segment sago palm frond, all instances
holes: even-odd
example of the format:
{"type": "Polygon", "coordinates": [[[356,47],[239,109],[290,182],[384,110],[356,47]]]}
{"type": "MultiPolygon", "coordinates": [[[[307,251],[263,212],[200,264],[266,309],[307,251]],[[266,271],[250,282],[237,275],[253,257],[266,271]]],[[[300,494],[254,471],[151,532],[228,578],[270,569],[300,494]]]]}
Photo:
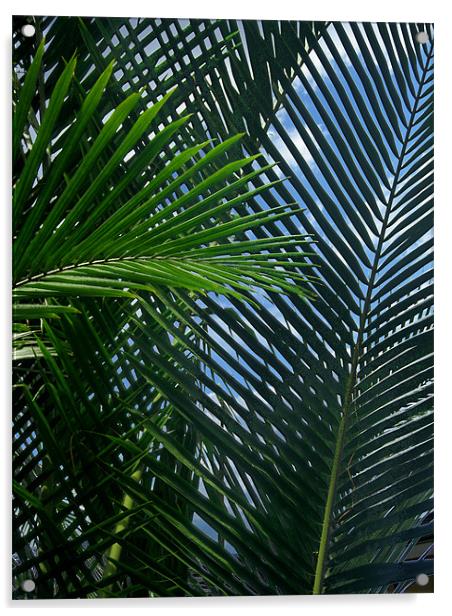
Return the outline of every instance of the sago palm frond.
{"type": "MultiPolygon", "coordinates": [[[[113,111],[100,130],[90,137],[88,131],[113,70],[111,63],[87,94],[79,110],[68,116],[57,146],[52,143],[51,136],[71,89],[76,62],[74,58],[66,67],[58,80],[14,186],[13,203],[14,246],[13,299],[23,302],[48,297],[94,296],[99,297],[133,296],[139,290],[151,290],[160,286],[234,295],[240,297],[258,287],[274,291],[292,290],[303,295],[302,287],[292,281],[305,280],[298,270],[303,254],[297,250],[307,239],[299,234],[276,241],[270,237],[257,240],[245,237],[254,228],[286,218],[292,210],[284,205],[260,213],[246,212],[246,202],[263,190],[249,186],[250,182],[267,168],[253,170],[250,165],[257,157],[246,157],[216,168],[211,165],[236,143],[241,134],[213,147],[206,140],[166,159],[162,152],[189,117],[185,115],[150,135],[172,91],[138,116],[116,146],[108,162],[94,175],[93,170],[114,137],[128,119],[140,100],[140,93],[132,93],[113,111]],[[150,139],[147,147],[127,171],[121,167],[124,160],[142,137],[150,139]],[[151,179],[146,171],[158,159],[159,169],[151,179]],[[201,171],[206,177],[201,181],[195,181],[201,171]],[[133,179],[134,191],[129,190],[133,179]]],[[[15,135],[24,130],[36,89],[44,45],[42,41],[19,95],[15,113],[15,135]]],[[[17,320],[54,316],[73,310],[67,306],[19,303],[13,309],[17,320]]],[[[21,155],[20,142],[15,138],[16,159],[21,155]]]]}
{"type": "MultiPolygon", "coordinates": [[[[38,596],[142,596],[402,592],[422,573],[432,574],[432,331],[433,33],[430,24],[252,23],[162,20],[69,20],[71,40],[85,49],[78,79],[90,89],[115,58],[109,103],[100,102],[95,120],[98,126],[132,84],[154,79],[129,127],[179,83],[161,110],[171,109],[160,130],[176,121],[177,107],[193,114],[174,135],[173,155],[213,137],[225,141],[233,131],[247,132],[220,161],[214,172],[235,160],[248,160],[248,208],[264,218],[248,237],[268,241],[277,255],[286,235],[316,236],[308,255],[287,259],[311,265],[320,283],[305,277],[304,289],[317,293],[317,301],[294,294],[241,292],[250,300],[207,292],[201,297],[170,285],[134,290],[134,297],[72,298],[69,305],[78,313],[59,312],[59,319],[44,319],[35,343],[38,359],[19,363],[15,422],[15,579],[35,578],[38,596]],[[266,219],[277,206],[295,201],[301,206],[280,222],[266,219]],[[427,32],[429,41],[421,46],[415,37],[420,30],[427,32]],[[274,167],[252,156],[264,152],[274,167]]],[[[49,42],[49,71],[63,54],[60,35],[49,42]]],[[[147,183],[166,166],[160,163],[144,171],[147,183]]],[[[116,134],[102,165],[122,146],[116,134]]],[[[43,20],[42,31],[58,31],[58,20],[43,20]]],[[[203,250],[223,251],[227,235],[219,245],[202,245],[203,250]]],[[[147,138],[134,149],[139,158],[147,152],[147,138]]],[[[57,72],[51,72],[43,90],[54,88],[57,72]]],[[[69,252],[59,248],[61,259],[76,255],[77,242],[69,252]]],[[[54,134],[60,133],[69,116],[63,113],[54,134]]],[[[70,302],[51,301],[57,311],[70,302]]],[[[133,195],[142,188],[132,177],[133,195]]],[[[31,104],[35,114],[40,108],[35,96],[31,104]]],[[[123,175],[112,177],[113,191],[123,175]]],[[[129,170],[136,157],[122,163],[129,170]]],[[[208,181],[210,172],[196,179],[208,181]]]]}

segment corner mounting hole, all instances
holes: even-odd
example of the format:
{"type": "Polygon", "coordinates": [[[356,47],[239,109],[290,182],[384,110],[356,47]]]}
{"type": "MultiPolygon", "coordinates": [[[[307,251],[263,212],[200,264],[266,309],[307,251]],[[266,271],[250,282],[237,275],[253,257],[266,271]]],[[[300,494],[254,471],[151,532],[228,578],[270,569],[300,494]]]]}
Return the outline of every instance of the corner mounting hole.
{"type": "Polygon", "coordinates": [[[415,36],[415,38],[416,42],[420,44],[424,44],[428,42],[429,38],[427,32],[423,31],[419,31],[415,36]]]}
{"type": "Polygon", "coordinates": [[[421,573],[416,578],[416,583],[420,586],[425,586],[428,584],[429,580],[429,578],[427,574],[421,573]]]}
{"type": "Polygon", "coordinates": [[[21,586],[24,591],[28,593],[33,591],[34,590],[36,586],[35,582],[31,579],[27,579],[22,582],[21,586]]]}
{"type": "Polygon", "coordinates": [[[26,37],[33,37],[36,31],[35,26],[34,26],[31,24],[25,24],[21,29],[21,33],[26,37]]]}

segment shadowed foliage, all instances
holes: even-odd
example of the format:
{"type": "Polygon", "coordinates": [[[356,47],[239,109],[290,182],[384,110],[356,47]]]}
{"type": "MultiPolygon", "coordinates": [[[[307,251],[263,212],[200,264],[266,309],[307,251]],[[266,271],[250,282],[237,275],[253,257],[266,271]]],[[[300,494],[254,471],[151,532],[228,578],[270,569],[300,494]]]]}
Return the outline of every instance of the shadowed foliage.
{"type": "Polygon", "coordinates": [[[14,114],[13,283],[14,308],[13,509],[14,598],[23,598],[22,581],[34,579],[33,598],[400,592],[411,589],[418,573],[432,574],[432,341],[433,33],[430,24],[353,24],[302,22],[19,17],[13,23],[14,114]],[[38,34],[29,41],[19,34],[22,23],[34,23],[38,34]],[[428,43],[415,42],[419,29],[428,32],[428,43]]]}

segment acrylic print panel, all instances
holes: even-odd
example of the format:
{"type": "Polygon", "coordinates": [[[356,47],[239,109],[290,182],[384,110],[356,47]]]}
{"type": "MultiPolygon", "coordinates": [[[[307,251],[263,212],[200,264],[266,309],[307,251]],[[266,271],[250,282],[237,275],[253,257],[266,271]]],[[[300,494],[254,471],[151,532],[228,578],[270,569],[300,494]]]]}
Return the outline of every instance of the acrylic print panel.
{"type": "Polygon", "coordinates": [[[431,24],[37,17],[16,17],[13,21],[13,172],[14,386],[13,469],[13,596],[17,599],[432,592],[433,567],[432,528],[433,128],[433,28],[431,24]]]}

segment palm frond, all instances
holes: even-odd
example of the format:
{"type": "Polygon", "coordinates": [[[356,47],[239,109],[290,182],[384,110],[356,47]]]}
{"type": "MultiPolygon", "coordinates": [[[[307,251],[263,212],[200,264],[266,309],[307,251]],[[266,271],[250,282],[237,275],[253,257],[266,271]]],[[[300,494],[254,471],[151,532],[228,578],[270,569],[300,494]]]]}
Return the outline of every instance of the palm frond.
{"type": "MultiPolygon", "coordinates": [[[[140,100],[139,94],[133,93],[118,106],[95,135],[89,138],[87,132],[111,77],[113,66],[111,62],[84,98],[81,108],[66,118],[67,124],[56,139],[52,136],[72,84],[75,67],[74,58],[66,67],[57,81],[29,151],[15,180],[13,203],[15,237],[14,246],[13,298],[18,301],[57,297],[85,296],[98,297],[134,296],[139,291],[165,286],[206,292],[231,293],[238,297],[257,288],[283,292],[290,289],[303,295],[302,286],[293,283],[306,279],[297,269],[304,255],[299,248],[307,239],[299,234],[275,243],[272,238],[251,241],[245,234],[254,228],[287,217],[294,210],[281,205],[268,211],[237,216],[246,209],[246,201],[261,192],[261,188],[248,189],[249,183],[261,170],[246,171],[256,157],[241,158],[218,169],[211,164],[236,143],[240,135],[211,148],[208,140],[165,159],[160,153],[190,116],[183,116],[152,135],[146,149],[127,173],[122,165],[129,152],[157,123],[171,92],[142,113],[115,145],[114,153],[96,177],[91,176],[93,168],[140,100]],[[160,170],[150,181],[146,170],[159,158],[160,170]],[[201,170],[207,177],[196,183],[195,174],[201,170]],[[135,192],[127,194],[134,179],[135,192]],[[83,151],[79,149],[80,141],[88,145],[83,151]],[[45,156],[50,156],[50,164],[44,165],[45,156]]],[[[26,118],[30,116],[44,49],[42,41],[19,93],[14,118],[15,131],[25,130],[26,118]]],[[[14,308],[15,319],[39,318],[39,314],[51,314],[47,306],[21,304],[14,308]]],[[[15,357],[33,356],[35,345],[25,347],[22,332],[15,346],[15,357]]],[[[15,155],[17,159],[20,140],[16,138],[15,155]]]]}
{"type": "MultiPolygon", "coordinates": [[[[111,222],[101,214],[102,234],[83,222],[59,233],[69,244],[55,244],[59,261],[90,252],[99,237],[112,232],[105,255],[120,249],[180,267],[178,257],[188,249],[194,260],[183,273],[201,276],[230,275],[237,261],[229,235],[236,232],[242,249],[251,240],[263,241],[255,255],[248,257],[246,287],[227,297],[208,292],[200,297],[177,285],[139,287],[146,263],[121,269],[120,278],[134,277],[133,297],[71,299],[78,314],[45,313],[34,374],[21,372],[14,431],[16,442],[16,579],[32,575],[42,596],[135,596],[400,592],[412,585],[419,573],[432,573],[432,303],[433,31],[429,24],[252,23],[162,20],[47,20],[42,21],[44,33],[72,25],[66,51],[61,49],[61,37],[55,36],[43,56],[48,71],[64,56],[69,67],[75,46],[87,49],[77,68],[81,88],[88,92],[115,58],[107,100],[101,97],[88,142],[91,148],[105,116],[122,101],[128,85],[154,79],[126,123],[129,129],[178,82],[179,86],[162,107],[161,133],[177,121],[176,108],[192,114],[162,148],[165,160],[156,160],[124,188],[122,207],[184,152],[184,144],[210,152],[228,143],[230,132],[247,132],[204,168],[186,158],[194,184],[172,194],[170,176],[164,178],[162,202],[129,222],[141,235],[154,215],[164,241],[148,245],[134,237],[119,237],[124,212],[111,222]],[[205,195],[187,208],[186,194],[235,161],[226,186],[239,185],[221,204],[246,194],[246,210],[238,206],[240,218],[224,219],[225,210],[216,210],[224,235],[212,241],[207,217],[197,232],[190,210],[205,201],[212,208],[221,188],[207,183],[205,195]],[[289,290],[268,278],[267,267],[278,268],[281,260],[287,282],[307,263],[318,281],[304,276],[305,296],[273,292],[289,290]],[[289,234],[298,239],[315,236],[307,255],[281,245],[289,234]],[[242,238],[244,217],[254,211],[260,223],[242,238]],[[295,201],[302,206],[280,220],[278,207],[295,201]],[[180,235],[171,236],[173,212],[182,217],[180,235]],[[420,46],[414,37],[420,28],[429,34],[429,43],[420,46]],[[258,296],[251,290],[254,281],[269,292],[258,296]],[[216,147],[203,143],[219,137],[216,147]]],[[[86,183],[86,191],[121,145],[116,132],[86,183]]],[[[146,138],[122,167],[128,171],[147,156],[146,138]]],[[[118,269],[101,264],[106,286],[118,277],[118,269]]],[[[52,71],[46,84],[48,100],[60,71],[52,71]]],[[[92,276],[95,265],[80,262],[81,276],[92,276]]],[[[71,122],[63,111],[53,137],[71,122]]],[[[115,172],[109,181],[114,190],[120,185],[123,172],[115,172]]],[[[68,160],[70,178],[77,166],[68,160]]],[[[42,250],[42,264],[51,255],[42,250]]]]}

